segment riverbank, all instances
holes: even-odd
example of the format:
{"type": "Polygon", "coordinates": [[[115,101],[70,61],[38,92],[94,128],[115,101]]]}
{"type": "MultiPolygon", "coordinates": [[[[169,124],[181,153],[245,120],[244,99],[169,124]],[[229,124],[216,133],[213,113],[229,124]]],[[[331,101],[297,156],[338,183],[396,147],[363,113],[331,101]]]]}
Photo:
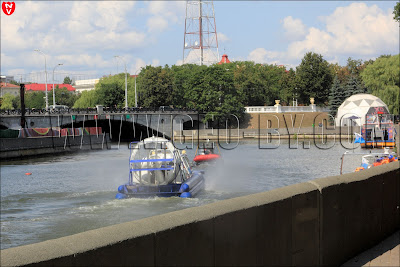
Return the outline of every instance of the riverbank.
{"type": "Polygon", "coordinates": [[[108,149],[111,147],[108,134],[103,134],[99,135],[66,136],[57,137],[59,136],[32,137],[26,138],[0,138],[0,156],[1,160],[5,160],[18,158],[33,157],[39,155],[64,153],[72,151],[99,149],[108,149]]]}

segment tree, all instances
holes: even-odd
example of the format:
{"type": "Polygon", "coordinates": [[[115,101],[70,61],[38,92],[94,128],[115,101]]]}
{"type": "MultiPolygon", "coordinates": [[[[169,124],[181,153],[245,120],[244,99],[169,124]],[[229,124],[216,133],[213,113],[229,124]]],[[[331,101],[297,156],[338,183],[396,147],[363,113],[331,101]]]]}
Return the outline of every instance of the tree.
{"type": "Polygon", "coordinates": [[[124,82],[122,79],[118,79],[117,75],[115,76],[107,77],[100,79],[99,83],[96,84],[96,88],[95,92],[97,96],[101,103],[97,103],[103,105],[107,107],[124,107],[125,92],[124,87],[124,82]]]}
{"type": "Polygon", "coordinates": [[[346,66],[348,70],[350,75],[354,75],[358,76],[362,70],[363,62],[360,58],[359,60],[352,59],[350,56],[347,60],[347,66],[346,66]]]}
{"type": "Polygon", "coordinates": [[[82,93],[75,102],[73,106],[73,108],[82,108],[95,107],[95,105],[99,104],[99,100],[94,89],[90,91],[86,91],[82,92],[82,93]]]}
{"type": "Polygon", "coordinates": [[[15,97],[15,96],[12,95],[8,93],[4,94],[6,95],[3,95],[1,103],[0,109],[8,109],[10,110],[16,108],[13,105],[13,101],[15,97]]]}
{"type": "Polygon", "coordinates": [[[327,61],[323,59],[322,55],[311,52],[305,54],[300,65],[296,69],[296,77],[297,91],[300,93],[299,98],[300,102],[304,104],[309,104],[309,97],[314,97],[316,102],[322,104],[328,101],[329,92],[333,79],[333,74],[331,70],[327,61]]]}
{"type": "Polygon", "coordinates": [[[216,120],[220,118],[223,122],[233,114],[239,117],[239,119],[243,117],[243,113],[244,107],[240,100],[241,99],[240,95],[234,86],[233,77],[233,64],[225,64],[221,65],[211,65],[213,66],[203,68],[192,76],[189,81],[189,90],[185,92],[185,99],[189,108],[193,108],[199,111],[206,112],[205,120],[207,121],[212,119],[216,120]]]}
{"type": "Polygon", "coordinates": [[[263,84],[264,104],[267,105],[274,105],[276,100],[280,99],[279,98],[281,88],[280,85],[280,81],[285,72],[285,69],[276,65],[261,65],[260,69],[259,67],[260,73],[260,79],[263,84]]]}
{"type": "Polygon", "coordinates": [[[140,105],[144,107],[152,107],[167,106],[172,104],[172,92],[173,76],[170,68],[166,65],[163,69],[161,66],[157,67],[150,66],[146,66],[141,72],[139,93],[140,91],[140,105]]]}
{"type": "Polygon", "coordinates": [[[37,91],[39,92],[27,92],[25,95],[25,104],[26,108],[44,109],[45,107],[45,93],[41,91],[37,91]]]}
{"type": "Polygon", "coordinates": [[[350,75],[349,79],[348,79],[346,84],[344,88],[344,95],[345,99],[355,94],[363,93],[365,92],[364,89],[358,79],[359,78],[354,75],[350,75]]]}
{"type": "MultiPolygon", "coordinates": [[[[56,104],[61,105],[65,105],[69,107],[72,107],[77,99],[77,94],[76,96],[73,92],[67,91],[69,90],[65,87],[59,88],[59,85],[56,85],[55,90],[55,92],[56,104]]],[[[53,103],[53,95],[52,93],[48,95],[49,99],[49,103],[53,103]]]]}
{"type": "Polygon", "coordinates": [[[68,76],[67,75],[64,79],[63,84],[72,84],[72,79],[68,76]]]}
{"type": "Polygon", "coordinates": [[[400,55],[394,55],[396,56],[384,57],[380,57],[373,63],[368,65],[361,74],[362,79],[369,91],[374,95],[380,98],[388,107],[390,113],[395,114],[399,114],[400,106],[400,82],[399,65],[400,55]]]}
{"type": "Polygon", "coordinates": [[[13,80],[12,79],[9,83],[16,85],[20,86],[18,85],[20,85],[17,81],[13,80]]]}
{"type": "Polygon", "coordinates": [[[280,104],[285,105],[290,105],[291,102],[294,97],[295,90],[296,86],[296,76],[295,71],[291,68],[289,71],[283,74],[279,83],[281,89],[279,99],[283,102],[280,104]]]}
{"type": "Polygon", "coordinates": [[[183,64],[185,65],[178,66],[174,65],[170,68],[173,76],[172,87],[172,106],[182,108],[187,107],[187,103],[185,99],[185,92],[190,89],[189,79],[196,73],[207,67],[208,66],[201,66],[194,64],[183,64]]]}
{"type": "Polygon", "coordinates": [[[236,67],[237,68],[233,67],[234,79],[234,85],[242,97],[241,101],[244,105],[249,106],[261,106],[265,104],[265,95],[264,93],[265,89],[265,85],[261,79],[261,64],[256,65],[252,62],[246,61],[248,62],[239,62],[236,67]]]}
{"type": "Polygon", "coordinates": [[[341,105],[345,98],[343,88],[338,77],[339,76],[335,76],[333,82],[333,83],[330,89],[329,98],[329,102],[330,114],[334,117],[336,116],[338,108],[341,105]]]}
{"type": "Polygon", "coordinates": [[[393,13],[394,15],[393,19],[397,21],[398,22],[400,22],[400,2],[396,2],[398,3],[395,5],[393,13]]]}

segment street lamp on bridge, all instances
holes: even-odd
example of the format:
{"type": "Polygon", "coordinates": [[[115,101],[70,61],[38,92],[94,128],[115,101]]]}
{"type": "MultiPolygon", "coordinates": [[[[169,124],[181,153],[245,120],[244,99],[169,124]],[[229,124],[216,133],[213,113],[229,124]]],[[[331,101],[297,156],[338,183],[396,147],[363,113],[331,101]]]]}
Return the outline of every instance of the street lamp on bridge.
{"type": "Polygon", "coordinates": [[[136,83],[136,79],[138,74],[137,74],[140,70],[141,72],[141,68],[135,72],[135,107],[137,107],[137,98],[136,83]]]}
{"type": "Polygon", "coordinates": [[[56,104],[55,99],[55,94],[54,79],[54,75],[55,69],[59,66],[64,65],[61,63],[57,64],[53,69],[53,107],[54,109],[56,104]]]}
{"type": "Polygon", "coordinates": [[[113,57],[121,59],[124,63],[125,67],[125,107],[126,111],[128,109],[127,88],[127,69],[125,60],[121,57],[121,56],[117,55],[113,57]]]}
{"type": "Polygon", "coordinates": [[[45,62],[45,96],[46,112],[48,109],[48,96],[47,79],[47,69],[46,54],[40,50],[39,49],[35,49],[33,50],[40,53],[44,56],[45,62]]]}

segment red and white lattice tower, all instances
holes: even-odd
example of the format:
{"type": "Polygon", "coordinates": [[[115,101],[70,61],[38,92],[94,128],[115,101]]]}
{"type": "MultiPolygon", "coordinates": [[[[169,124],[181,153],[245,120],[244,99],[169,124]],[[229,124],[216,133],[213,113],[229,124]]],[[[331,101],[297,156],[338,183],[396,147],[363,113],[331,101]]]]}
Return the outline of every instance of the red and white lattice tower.
{"type": "Polygon", "coordinates": [[[183,64],[189,64],[210,65],[218,62],[219,60],[218,44],[214,10],[213,1],[206,1],[198,0],[196,1],[187,1],[186,6],[185,31],[184,36],[183,59],[183,64]]]}

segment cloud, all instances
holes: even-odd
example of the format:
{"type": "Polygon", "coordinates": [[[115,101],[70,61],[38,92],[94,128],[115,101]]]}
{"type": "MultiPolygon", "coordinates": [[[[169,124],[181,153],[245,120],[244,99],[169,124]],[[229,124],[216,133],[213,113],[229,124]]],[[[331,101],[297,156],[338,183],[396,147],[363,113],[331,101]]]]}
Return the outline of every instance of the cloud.
{"type": "Polygon", "coordinates": [[[135,64],[132,65],[130,69],[130,72],[133,76],[135,73],[139,73],[140,69],[146,67],[147,64],[146,63],[143,59],[140,58],[136,59],[136,60],[135,64]]]}
{"type": "MultiPolygon", "coordinates": [[[[210,65],[218,62],[221,60],[218,56],[216,52],[216,49],[207,49],[203,50],[203,64],[206,65],[210,65]]],[[[185,51],[185,61],[184,59],[185,64],[200,64],[201,53],[199,49],[191,49],[193,50],[189,50],[185,51]]],[[[179,63],[184,62],[178,60],[178,64],[179,63]]]]}
{"type": "Polygon", "coordinates": [[[146,24],[150,33],[155,32],[162,32],[168,29],[171,24],[175,24],[183,21],[186,2],[182,1],[173,2],[171,1],[150,1],[147,8],[147,12],[151,15],[146,24]]]}
{"type": "Polygon", "coordinates": [[[398,53],[399,39],[398,23],[393,20],[390,10],[386,13],[375,5],[368,6],[364,3],[353,3],[345,7],[338,7],[333,14],[321,18],[326,24],[326,28],[322,30],[315,28],[310,28],[307,35],[303,40],[295,42],[289,45],[288,51],[292,58],[297,58],[302,57],[306,52],[311,51],[322,54],[323,56],[330,57],[350,55],[366,58],[384,54],[398,53]]]}
{"type": "Polygon", "coordinates": [[[151,32],[161,32],[168,28],[168,22],[164,17],[160,16],[153,16],[147,20],[148,31],[151,32]]]}
{"type": "Polygon", "coordinates": [[[282,22],[285,33],[286,38],[290,41],[299,40],[303,38],[307,33],[306,27],[302,22],[300,19],[293,19],[292,16],[289,16],[284,18],[282,22]]]}
{"type": "Polygon", "coordinates": [[[260,63],[275,64],[279,63],[279,59],[282,58],[282,53],[274,51],[267,51],[266,49],[262,48],[256,48],[255,50],[251,51],[248,57],[248,60],[253,61],[256,63],[260,63]]]}
{"type": "Polygon", "coordinates": [[[100,68],[109,67],[112,63],[112,57],[108,60],[103,59],[102,55],[101,55],[97,53],[95,55],[91,55],[87,53],[83,53],[85,54],[73,55],[68,55],[70,54],[57,56],[56,59],[61,62],[66,66],[79,66],[81,65],[88,66],[91,68],[100,68]]]}
{"type": "Polygon", "coordinates": [[[218,41],[221,42],[226,42],[230,41],[230,38],[225,35],[224,33],[220,32],[217,34],[218,41]]]}
{"type": "Polygon", "coordinates": [[[270,64],[274,62],[281,64],[297,65],[307,52],[314,52],[323,55],[325,59],[331,62],[345,61],[349,56],[366,60],[371,58],[375,58],[383,54],[397,54],[399,45],[399,36],[398,23],[393,20],[392,10],[384,11],[375,5],[369,6],[364,3],[353,3],[344,7],[339,7],[330,15],[323,17],[319,17],[325,24],[324,28],[311,27],[307,29],[301,20],[290,17],[284,18],[282,26],[285,31],[285,36],[291,39],[286,51],[269,51],[264,48],[257,48],[249,53],[248,59],[257,62],[270,64]]]}
{"type": "Polygon", "coordinates": [[[147,42],[147,35],[145,31],[138,31],[128,25],[128,16],[132,16],[136,2],[131,1],[111,2],[102,1],[98,2],[82,1],[66,2],[28,1],[16,3],[16,12],[11,16],[1,16],[1,22],[2,26],[1,35],[2,54],[1,63],[3,72],[12,68],[19,68],[23,64],[27,73],[31,67],[39,71],[42,64],[43,57],[32,51],[37,48],[45,53],[48,66],[52,66],[62,60],[69,66],[83,66],[93,68],[109,68],[110,61],[104,58],[112,57],[109,53],[116,53],[113,51],[130,51],[135,48],[144,47],[147,42]]]}

